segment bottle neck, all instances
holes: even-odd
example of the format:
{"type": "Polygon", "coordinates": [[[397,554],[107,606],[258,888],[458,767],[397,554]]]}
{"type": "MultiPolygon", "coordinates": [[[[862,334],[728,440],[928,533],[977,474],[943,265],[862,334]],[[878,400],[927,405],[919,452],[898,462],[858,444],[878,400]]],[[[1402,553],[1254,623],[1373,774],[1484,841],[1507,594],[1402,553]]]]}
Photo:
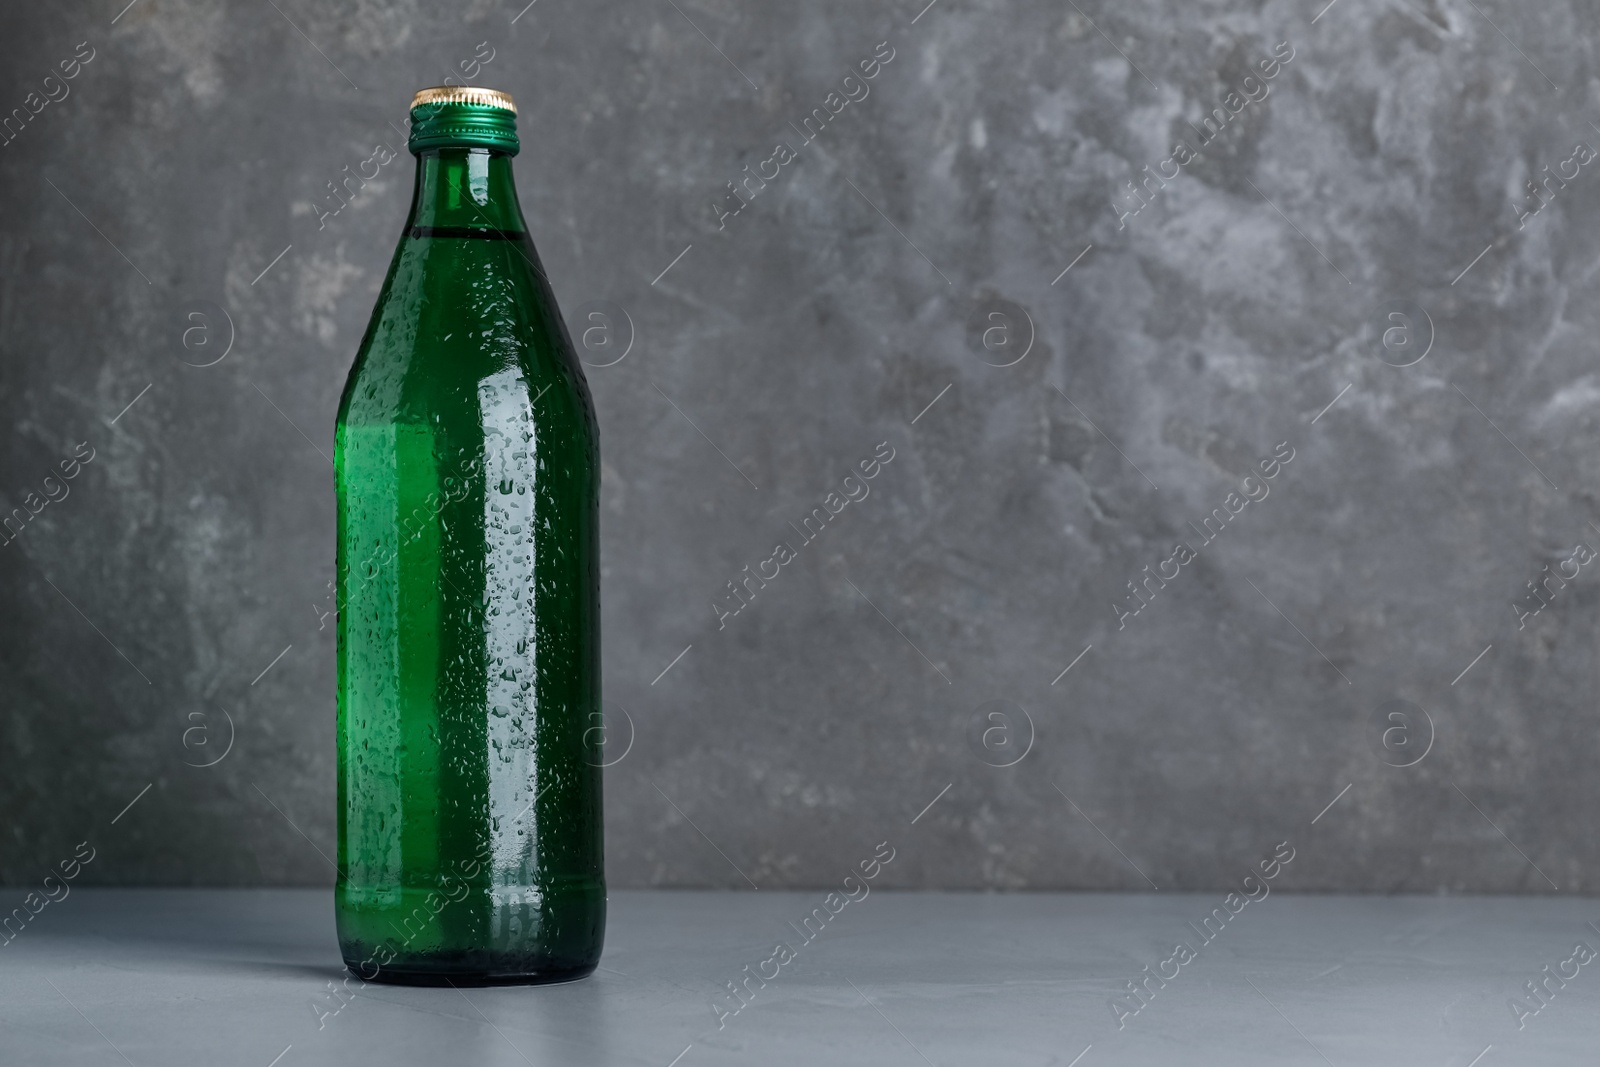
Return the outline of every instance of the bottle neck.
{"type": "Polygon", "coordinates": [[[418,152],[414,197],[406,225],[406,230],[495,230],[517,234],[526,233],[526,226],[518,203],[509,154],[484,148],[444,147],[418,152]]]}

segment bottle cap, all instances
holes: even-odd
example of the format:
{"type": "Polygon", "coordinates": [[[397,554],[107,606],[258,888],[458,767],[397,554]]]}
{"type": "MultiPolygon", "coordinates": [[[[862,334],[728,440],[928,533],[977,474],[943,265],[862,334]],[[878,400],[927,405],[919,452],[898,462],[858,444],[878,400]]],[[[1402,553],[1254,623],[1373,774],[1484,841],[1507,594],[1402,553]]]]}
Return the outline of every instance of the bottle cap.
{"type": "Polygon", "coordinates": [[[411,103],[411,130],[408,146],[413,155],[429,149],[445,147],[485,147],[515,155],[520,147],[515,125],[516,107],[510,94],[502,91],[470,86],[441,86],[419,90],[411,103]]]}
{"type": "Polygon", "coordinates": [[[412,111],[426,104],[467,103],[503,109],[515,114],[517,110],[512,95],[504,91],[468,86],[440,86],[419,90],[414,96],[411,106],[412,111]]]}

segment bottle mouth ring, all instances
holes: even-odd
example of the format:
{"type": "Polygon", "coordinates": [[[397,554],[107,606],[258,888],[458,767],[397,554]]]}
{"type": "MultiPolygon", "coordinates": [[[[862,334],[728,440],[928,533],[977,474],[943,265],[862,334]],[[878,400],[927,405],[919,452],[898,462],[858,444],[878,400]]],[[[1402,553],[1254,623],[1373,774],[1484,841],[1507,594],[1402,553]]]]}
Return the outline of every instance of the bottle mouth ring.
{"type": "Polygon", "coordinates": [[[509,94],[470,87],[443,87],[419,92],[413,102],[408,150],[415,155],[427,150],[448,147],[483,147],[514,155],[520,150],[520,144],[516,130],[516,110],[509,94]]]}

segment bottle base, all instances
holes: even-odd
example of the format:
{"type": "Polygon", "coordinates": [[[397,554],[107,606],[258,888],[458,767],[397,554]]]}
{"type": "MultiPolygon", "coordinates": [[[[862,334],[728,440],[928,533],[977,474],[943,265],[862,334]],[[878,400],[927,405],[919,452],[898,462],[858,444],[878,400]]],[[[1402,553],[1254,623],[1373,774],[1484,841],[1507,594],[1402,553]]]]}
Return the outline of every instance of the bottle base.
{"type": "Polygon", "coordinates": [[[478,987],[502,985],[535,985],[568,983],[584,979],[596,971],[597,961],[571,965],[528,965],[525,961],[470,959],[441,954],[394,961],[381,967],[375,965],[369,957],[353,959],[346,957],[343,962],[350,973],[366,982],[414,986],[445,986],[478,987]]]}
{"type": "Polygon", "coordinates": [[[458,880],[441,879],[439,889],[402,888],[381,892],[341,883],[335,890],[335,916],[340,954],[350,974],[362,981],[420,986],[474,986],[565,983],[579,980],[594,972],[602,955],[605,921],[605,887],[598,877],[551,879],[541,886],[473,890],[458,880]],[[537,907],[519,897],[537,898],[537,907]]]}

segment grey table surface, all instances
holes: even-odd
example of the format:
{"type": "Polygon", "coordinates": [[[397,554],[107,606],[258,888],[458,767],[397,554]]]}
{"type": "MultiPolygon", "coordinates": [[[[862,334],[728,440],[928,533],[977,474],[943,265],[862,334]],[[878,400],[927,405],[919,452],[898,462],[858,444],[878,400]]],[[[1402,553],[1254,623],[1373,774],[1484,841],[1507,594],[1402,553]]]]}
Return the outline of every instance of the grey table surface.
{"type": "Polygon", "coordinates": [[[846,906],[808,943],[791,927],[824,902],[824,892],[619,892],[611,895],[606,953],[594,977],[567,985],[457,990],[350,984],[343,1002],[328,991],[342,980],[328,890],[79,889],[45,909],[0,952],[0,1064],[276,1064],[677,1064],[1078,1064],[1405,1064],[1472,1065],[1594,1063],[1600,1030],[1600,969],[1572,961],[1575,945],[1600,946],[1600,902],[1578,899],[1305,896],[1277,893],[1244,908],[1207,944],[1191,926],[1223,903],[1221,894],[915,894],[878,891],[846,906]],[[1179,973],[1119,1023],[1109,1004],[1146,965],[1179,973]],[[745,966],[778,974],[719,1026],[715,1005],[733,1006],[725,983],[742,978],[745,966]],[[1577,976],[1547,980],[1545,1001],[1532,1001],[1523,986],[1546,966],[1577,976]],[[761,967],[780,940],[796,952],[787,965],[761,967]],[[1188,964],[1161,966],[1181,940],[1195,952],[1188,964]],[[1528,1006],[1520,1021],[1507,1002],[1520,995],[1528,1006]]]}

